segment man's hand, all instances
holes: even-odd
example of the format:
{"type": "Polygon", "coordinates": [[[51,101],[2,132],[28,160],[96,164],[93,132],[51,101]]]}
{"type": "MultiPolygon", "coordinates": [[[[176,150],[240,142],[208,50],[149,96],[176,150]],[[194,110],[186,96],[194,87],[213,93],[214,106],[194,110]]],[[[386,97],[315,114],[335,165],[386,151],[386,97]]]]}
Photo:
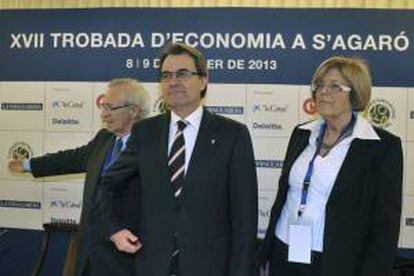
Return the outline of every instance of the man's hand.
{"type": "Polygon", "coordinates": [[[15,159],[10,161],[9,161],[8,165],[9,171],[15,173],[24,172],[23,163],[23,162],[24,161],[15,159]]]}
{"type": "Polygon", "coordinates": [[[110,237],[110,240],[115,243],[116,246],[118,250],[123,252],[130,253],[132,254],[137,252],[142,246],[137,236],[136,236],[126,229],[124,229],[117,232],[110,237]]]}

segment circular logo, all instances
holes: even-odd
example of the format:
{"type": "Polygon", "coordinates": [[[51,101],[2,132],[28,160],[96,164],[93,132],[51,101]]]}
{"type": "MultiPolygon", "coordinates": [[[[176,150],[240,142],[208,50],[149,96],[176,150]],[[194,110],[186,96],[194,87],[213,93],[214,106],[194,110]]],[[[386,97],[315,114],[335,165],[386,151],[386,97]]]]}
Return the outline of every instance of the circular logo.
{"type": "Polygon", "coordinates": [[[169,109],[167,105],[161,95],[155,102],[153,106],[153,112],[166,113],[169,109]]]}
{"type": "Polygon", "coordinates": [[[302,107],[305,113],[309,115],[314,115],[316,112],[316,106],[315,102],[312,98],[308,98],[303,102],[302,107]]]}
{"type": "Polygon", "coordinates": [[[367,117],[371,122],[374,125],[382,128],[387,127],[391,125],[391,119],[395,118],[395,110],[392,104],[388,101],[384,99],[376,99],[372,101],[371,101],[368,106],[364,112],[365,117],[367,117]]]}
{"type": "Polygon", "coordinates": [[[105,98],[105,94],[100,94],[96,99],[96,104],[97,108],[100,108],[103,103],[103,102],[105,98]]]}
{"type": "Polygon", "coordinates": [[[33,156],[33,152],[32,149],[29,144],[28,144],[24,142],[16,142],[10,147],[9,152],[9,157],[10,159],[19,160],[29,159],[33,156]]]}

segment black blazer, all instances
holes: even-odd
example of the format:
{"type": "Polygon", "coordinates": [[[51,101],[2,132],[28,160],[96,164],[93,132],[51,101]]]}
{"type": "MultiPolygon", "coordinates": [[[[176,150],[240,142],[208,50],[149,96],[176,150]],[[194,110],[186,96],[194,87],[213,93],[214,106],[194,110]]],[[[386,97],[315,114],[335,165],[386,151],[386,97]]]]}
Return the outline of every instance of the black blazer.
{"type": "MultiPolygon", "coordinates": [[[[250,136],[246,126],[229,119],[204,111],[200,127],[183,186],[183,190],[179,199],[174,198],[168,167],[168,142],[170,114],[165,114],[139,122],[134,128],[126,150],[121,154],[117,163],[107,172],[102,184],[108,187],[109,193],[116,194],[115,188],[132,176],[139,175],[139,187],[140,193],[137,199],[135,212],[131,215],[139,217],[138,235],[143,245],[136,255],[136,275],[164,276],[168,274],[173,246],[174,233],[178,234],[178,246],[180,250],[179,265],[182,276],[207,276],[253,275],[254,268],[255,239],[257,231],[257,183],[254,156],[250,136]]],[[[107,209],[103,213],[108,215],[110,228],[109,236],[119,229],[107,209]]],[[[117,209],[113,203],[109,210],[117,209]]]]}
{"type": "MultiPolygon", "coordinates": [[[[374,128],[381,140],[368,140],[354,139],[351,144],[349,150],[341,167],[327,203],[326,212],[323,255],[321,276],[351,276],[355,275],[372,276],[388,276],[392,274],[392,267],[397,247],[400,224],[403,156],[401,142],[399,138],[382,129],[374,128]]],[[[274,230],[287,196],[289,185],[288,181],[291,168],[296,159],[309,143],[310,131],[296,127],[290,139],[281,176],[279,182],[279,188],[276,199],[271,211],[269,226],[258,256],[260,265],[268,260],[274,237],[274,230]]]]}
{"type": "MultiPolygon", "coordinates": [[[[107,131],[103,129],[86,145],[75,149],[60,151],[56,153],[49,154],[31,159],[31,167],[33,176],[37,177],[86,172],[85,182],[84,186],[82,208],[79,229],[76,242],[76,275],[82,275],[88,258],[92,266],[97,265],[101,267],[96,268],[105,275],[114,275],[115,271],[119,275],[130,273],[132,267],[128,267],[128,262],[132,263],[131,256],[127,256],[117,253],[113,245],[104,238],[99,214],[99,206],[100,202],[96,198],[97,192],[97,188],[100,178],[101,170],[104,164],[106,154],[111,151],[115,140],[115,136],[107,131]],[[101,269],[107,262],[111,259],[112,267],[101,269]]],[[[128,213],[133,205],[131,201],[136,198],[134,187],[129,182],[124,185],[122,207],[128,213]]],[[[128,218],[123,217],[121,220],[132,228],[136,228],[135,222],[128,218]]],[[[95,272],[95,267],[91,269],[95,272]]]]}

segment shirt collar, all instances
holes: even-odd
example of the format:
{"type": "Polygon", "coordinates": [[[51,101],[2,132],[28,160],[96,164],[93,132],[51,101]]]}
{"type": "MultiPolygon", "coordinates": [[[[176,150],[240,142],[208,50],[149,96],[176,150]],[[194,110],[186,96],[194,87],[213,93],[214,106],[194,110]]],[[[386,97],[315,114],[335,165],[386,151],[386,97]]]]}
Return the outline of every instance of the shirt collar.
{"type": "Polygon", "coordinates": [[[203,114],[203,109],[201,105],[199,107],[188,116],[186,118],[182,118],[177,115],[174,111],[171,111],[171,121],[170,125],[176,127],[179,120],[185,120],[189,126],[192,126],[198,129],[201,123],[201,119],[203,114]]]}
{"type": "MultiPolygon", "coordinates": [[[[369,140],[380,140],[380,138],[370,123],[360,114],[354,113],[356,117],[357,116],[354,128],[352,134],[348,138],[350,142],[354,139],[369,140]]],[[[320,132],[320,130],[324,122],[324,118],[319,118],[319,119],[306,123],[298,128],[311,131],[311,134],[309,138],[309,144],[316,144],[316,140],[320,132]]]]}
{"type": "Polygon", "coordinates": [[[116,140],[121,139],[122,139],[122,149],[124,149],[129,138],[131,134],[132,133],[127,133],[120,137],[116,137],[116,140]]]}

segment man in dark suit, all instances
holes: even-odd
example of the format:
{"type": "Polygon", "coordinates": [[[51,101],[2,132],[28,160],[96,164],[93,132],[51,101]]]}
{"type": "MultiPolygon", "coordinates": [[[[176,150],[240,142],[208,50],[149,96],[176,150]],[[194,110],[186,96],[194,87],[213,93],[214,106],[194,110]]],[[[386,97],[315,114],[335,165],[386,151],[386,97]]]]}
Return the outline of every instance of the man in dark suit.
{"type": "Polygon", "coordinates": [[[160,84],[164,99],[172,111],[135,124],[127,148],[121,155],[118,162],[111,168],[102,180],[102,185],[109,194],[105,198],[117,197],[122,183],[134,176],[138,176],[139,195],[137,199],[135,212],[129,215],[139,217],[137,233],[132,231],[122,225],[117,218],[119,213],[117,206],[109,201],[103,209],[108,222],[108,235],[120,251],[136,253],[136,275],[164,276],[169,275],[192,276],[211,276],[254,275],[254,263],[255,241],[257,229],[257,183],[254,157],[250,136],[246,126],[234,121],[211,113],[201,107],[201,101],[206,92],[208,80],[206,61],[201,53],[194,48],[181,44],[172,44],[165,52],[160,60],[160,84]]]}
{"type": "MultiPolygon", "coordinates": [[[[104,239],[100,222],[99,209],[102,199],[101,189],[98,184],[101,177],[117,158],[119,151],[125,148],[133,123],[145,117],[148,112],[148,96],[138,82],[132,79],[115,79],[109,84],[101,105],[101,117],[107,128],[100,130],[93,140],[81,147],[46,155],[28,160],[11,160],[8,168],[13,172],[30,172],[36,177],[86,172],[80,224],[76,242],[76,275],[130,275],[133,268],[133,259],[130,255],[117,251],[111,243],[104,239]]],[[[119,201],[117,201],[124,213],[131,212],[136,195],[136,185],[131,185],[135,180],[134,179],[124,185],[119,201]]],[[[137,223],[131,218],[120,217],[122,221],[130,227],[135,228],[137,223]]]]}

